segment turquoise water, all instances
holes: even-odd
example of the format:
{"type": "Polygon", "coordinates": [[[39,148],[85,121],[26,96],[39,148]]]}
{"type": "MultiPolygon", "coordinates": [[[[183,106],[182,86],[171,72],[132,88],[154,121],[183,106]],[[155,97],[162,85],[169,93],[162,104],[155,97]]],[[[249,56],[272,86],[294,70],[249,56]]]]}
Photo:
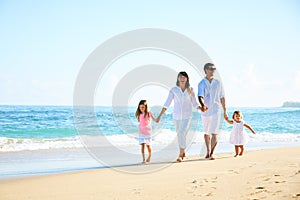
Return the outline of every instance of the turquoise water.
{"type": "MultiPolygon", "coordinates": [[[[115,145],[125,147],[139,153],[139,146],[136,138],[138,125],[134,115],[136,107],[130,107],[114,108],[108,107],[95,107],[93,112],[85,113],[79,116],[74,116],[73,106],[0,106],[0,177],[3,178],[25,175],[39,174],[82,169],[87,169],[95,167],[102,167],[85,150],[81,138],[88,137],[105,136],[115,145]],[[84,131],[78,131],[79,127],[84,129],[84,131]]],[[[228,108],[228,113],[230,118],[234,110],[241,110],[244,116],[244,120],[258,133],[254,136],[250,134],[250,141],[247,147],[249,149],[258,149],[291,146],[300,146],[300,108],[285,108],[277,107],[275,108],[228,108]]],[[[153,144],[154,153],[159,146],[170,142],[172,138],[176,137],[172,117],[172,111],[170,108],[164,116],[159,124],[153,123],[153,132],[159,132],[157,139],[154,139],[153,144]]],[[[202,129],[200,113],[196,111],[193,114],[193,121],[191,129],[197,132],[194,143],[195,149],[191,148],[190,154],[199,154],[199,146],[203,145],[202,129]]],[[[232,126],[223,121],[221,125],[221,133],[219,139],[218,152],[225,152],[232,151],[231,146],[228,141],[231,128],[232,126]]],[[[153,108],[152,112],[157,116],[161,108],[153,108]]],[[[112,155],[117,158],[119,155],[112,155]]],[[[135,163],[138,161],[131,161],[135,163]]]]}
{"type": "MultiPolygon", "coordinates": [[[[0,137],[5,138],[34,139],[57,139],[75,137],[77,136],[76,127],[74,123],[73,107],[53,106],[0,106],[0,137]]],[[[285,133],[300,134],[300,108],[280,108],[229,108],[228,111],[229,117],[231,117],[233,110],[239,109],[243,113],[245,121],[253,127],[258,132],[273,134],[283,134],[285,133]]],[[[113,113],[112,108],[110,107],[95,107],[95,113],[98,124],[91,124],[91,128],[100,129],[102,135],[114,135],[132,133],[137,131],[137,124],[134,116],[135,108],[124,108],[118,113],[113,113]],[[116,117],[120,121],[127,121],[124,119],[130,119],[131,123],[125,125],[127,132],[124,132],[115,121],[116,117]]],[[[171,111],[164,117],[164,126],[169,129],[174,130],[171,113],[171,111]]],[[[222,129],[226,131],[230,131],[230,126],[223,122],[222,129]]],[[[194,114],[194,118],[200,118],[200,114],[196,112],[194,114]]],[[[192,127],[201,131],[201,123],[198,128],[192,127]]],[[[157,115],[160,111],[158,110],[153,114],[157,115]]],[[[94,117],[92,115],[88,117],[94,117]]]]}

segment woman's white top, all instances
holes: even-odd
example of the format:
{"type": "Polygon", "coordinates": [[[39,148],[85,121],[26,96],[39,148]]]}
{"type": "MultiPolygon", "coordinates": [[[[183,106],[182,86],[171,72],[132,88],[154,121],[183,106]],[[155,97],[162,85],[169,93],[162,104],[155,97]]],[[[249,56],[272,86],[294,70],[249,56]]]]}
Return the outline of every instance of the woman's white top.
{"type": "Polygon", "coordinates": [[[192,118],[192,110],[193,106],[195,107],[199,106],[199,104],[196,99],[194,93],[193,89],[191,87],[192,93],[192,95],[189,94],[187,89],[186,88],[183,92],[180,87],[176,86],[172,88],[171,89],[167,99],[164,105],[164,108],[168,108],[174,99],[174,104],[173,119],[176,120],[181,120],[185,119],[192,118]]]}

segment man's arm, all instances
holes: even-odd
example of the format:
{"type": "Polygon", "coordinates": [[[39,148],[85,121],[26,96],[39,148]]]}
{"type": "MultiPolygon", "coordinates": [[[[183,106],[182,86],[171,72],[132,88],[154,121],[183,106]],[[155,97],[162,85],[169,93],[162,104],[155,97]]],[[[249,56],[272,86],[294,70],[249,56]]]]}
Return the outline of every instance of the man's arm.
{"type": "Polygon", "coordinates": [[[224,119],[227,120],[228,120],[228,115],[226,110],[226,106],[225,97],[223,97],[219,100],[221,100],[222,107],[224,112],[224,119]]]}
{"type": "Polygon", "coordinates": [[[200,104],[200,108],[202,112],[204,112],[208,110],[208,108],[204,103],[204,98],[202,96],[198,96],[198,99],[200,104]]]}

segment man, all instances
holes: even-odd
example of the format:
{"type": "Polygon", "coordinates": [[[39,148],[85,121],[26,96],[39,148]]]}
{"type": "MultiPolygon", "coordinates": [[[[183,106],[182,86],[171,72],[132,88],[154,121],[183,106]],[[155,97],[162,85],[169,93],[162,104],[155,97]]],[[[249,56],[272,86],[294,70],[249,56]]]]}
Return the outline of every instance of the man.
{"type": "Polygon", "coordinates": [[[221,109],[221,105],[224,112],[224,119],[228,119],[227,112],[226,114],[225,97],[224,90],[221,82],[213,77],[216,70],[215,65],[211,63],[207,63],[204,65],[204,69],[206,76],[200,82],[198,85],[198,97],[202,112],[202,119],[204,134],[204,138],[206,146],[207,152],[205,158],[207,159],[214,160],[213,154],[217,144],[217,136],[220,123],[221,109]]]}

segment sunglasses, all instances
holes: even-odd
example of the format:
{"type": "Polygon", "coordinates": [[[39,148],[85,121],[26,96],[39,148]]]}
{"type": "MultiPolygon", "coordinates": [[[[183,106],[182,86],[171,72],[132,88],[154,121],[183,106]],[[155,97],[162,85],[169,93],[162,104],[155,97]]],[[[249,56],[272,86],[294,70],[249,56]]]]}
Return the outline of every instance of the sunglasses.
{"type": "Polygon", "coordinates": [[[216,70],[216,68],[208,68],[207,70],[214,71],[212,70],[216,70]]]}

